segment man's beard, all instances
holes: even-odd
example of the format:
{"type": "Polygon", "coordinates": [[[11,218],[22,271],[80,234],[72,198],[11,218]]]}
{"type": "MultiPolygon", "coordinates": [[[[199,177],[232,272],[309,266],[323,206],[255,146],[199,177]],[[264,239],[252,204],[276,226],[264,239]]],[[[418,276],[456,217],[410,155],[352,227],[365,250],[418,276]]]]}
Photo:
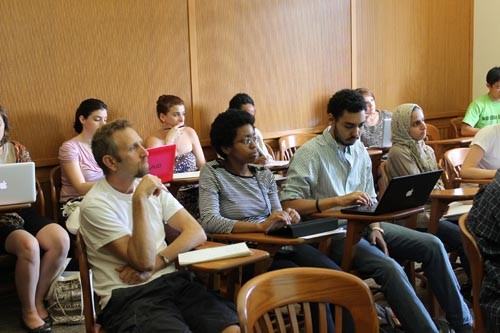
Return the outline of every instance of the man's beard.
{"type": "Polygon", "coordinates": [[[149,165],[146,163],[139,168],[136,175],[134,176],[137,178],[141,178],[147,174],[149,174],[149,165]]]}
{"type": "Polygon", "coordinates": [[[359,136],[351,137],[349,139],[350,141],[355,140],[351,143],[347,142],[342,139],[338,133],[336,126],[334,128],[334,137],[336,141],[344,146],[350,146],[354,144],[359,138],[359,136]]]}

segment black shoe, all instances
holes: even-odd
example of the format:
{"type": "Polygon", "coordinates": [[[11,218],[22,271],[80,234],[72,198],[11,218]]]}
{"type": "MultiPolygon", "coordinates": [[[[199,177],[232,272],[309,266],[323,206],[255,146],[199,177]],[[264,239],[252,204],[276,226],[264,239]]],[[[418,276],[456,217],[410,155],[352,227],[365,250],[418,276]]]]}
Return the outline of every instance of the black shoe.
{"type": "Polygon", "coordinates": [[[28,333],[51,333],[52,331],[52,329],[51,324],[45,322],[44,324],[38,327],[34,328],[29,328],[26,324],[22,318],[20,320],[21,327],[28,333]]]}
{"type": "Polygon", "coordinates": [[[47,317],[41,319],[44,321],[44,322],[50,325],[54,324],[53,323],[53,319],[52,319],[49,314],[47,317]]]}

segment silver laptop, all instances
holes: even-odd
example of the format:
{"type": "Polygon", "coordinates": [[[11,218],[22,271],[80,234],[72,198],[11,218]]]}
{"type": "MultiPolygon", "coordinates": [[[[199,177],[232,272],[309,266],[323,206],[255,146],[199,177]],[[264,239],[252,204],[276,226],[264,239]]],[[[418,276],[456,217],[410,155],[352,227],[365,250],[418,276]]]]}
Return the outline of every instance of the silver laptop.
{"type": "Polygon", "coordinates": [[[392,134],[391,128],[392,120],[391,118],[390,118],[383,119],[382,143],[381,146],[383,148],[387,148],[392,146],[391,136],[392,134]]]}
{"type": "Polygon", "coordinates": [[[25,162],[27,163],[22,163],[0,164],[0,205],[7,205],[25,203],[31,203],[36,201],[35,164],[32,162],[25,162]]]}

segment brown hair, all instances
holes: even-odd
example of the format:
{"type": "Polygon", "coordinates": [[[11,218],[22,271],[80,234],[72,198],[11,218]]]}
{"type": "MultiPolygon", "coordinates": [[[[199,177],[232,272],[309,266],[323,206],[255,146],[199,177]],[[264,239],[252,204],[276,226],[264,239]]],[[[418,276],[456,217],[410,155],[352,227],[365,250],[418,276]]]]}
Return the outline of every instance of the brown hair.
{"type": "Polygon", "coordinates": [[[162,95],[158,98],[157,103],[157,115],[159,118],[160,114],[166,114],[168,113],[170,108],[176,105],[184,105],[184,101],[180,98],[176,96],[172,95],[162,95]]]}

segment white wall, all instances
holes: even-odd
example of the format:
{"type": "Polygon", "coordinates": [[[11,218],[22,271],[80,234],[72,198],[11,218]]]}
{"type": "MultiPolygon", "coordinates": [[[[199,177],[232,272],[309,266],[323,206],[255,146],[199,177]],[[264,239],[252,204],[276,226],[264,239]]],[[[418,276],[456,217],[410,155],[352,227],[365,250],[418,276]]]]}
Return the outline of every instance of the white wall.
{"type": "Polygon", "coordinates": [[[499,23],[498,13],[500,13],[500,0],[474,0],[474,35],[473,58],[473,84],[472,97],[473,99],[482,94],[486,93],[487,89],[485,86],[486,82],[486,75],[488,70],[495,66],[500,66],[500,45],[498,33],[498,21],[499,23]]]}

